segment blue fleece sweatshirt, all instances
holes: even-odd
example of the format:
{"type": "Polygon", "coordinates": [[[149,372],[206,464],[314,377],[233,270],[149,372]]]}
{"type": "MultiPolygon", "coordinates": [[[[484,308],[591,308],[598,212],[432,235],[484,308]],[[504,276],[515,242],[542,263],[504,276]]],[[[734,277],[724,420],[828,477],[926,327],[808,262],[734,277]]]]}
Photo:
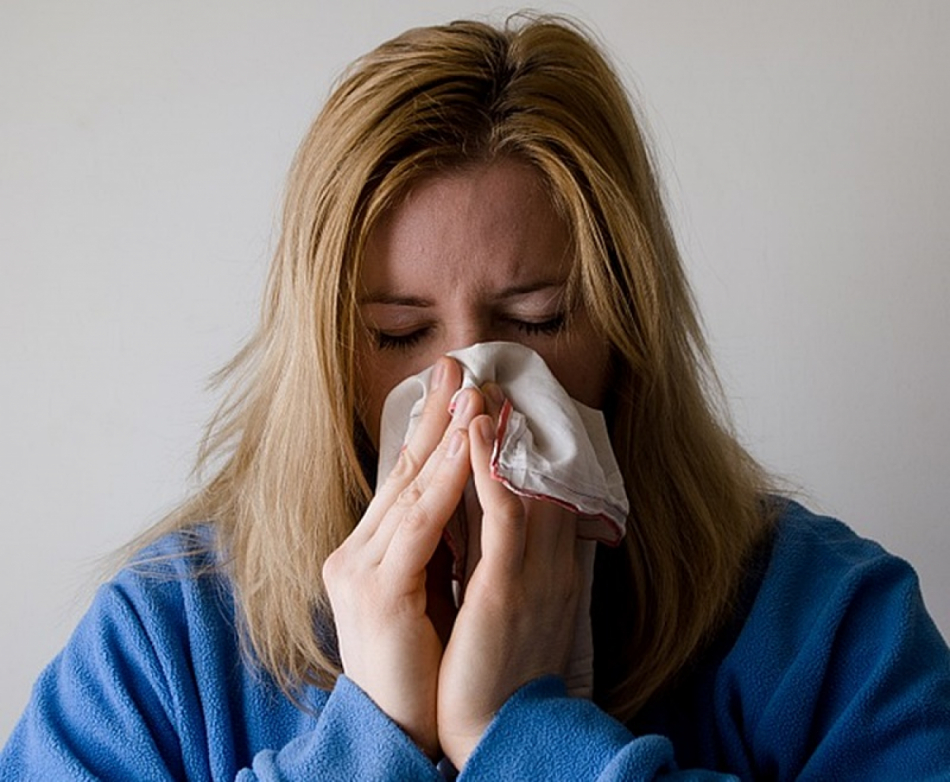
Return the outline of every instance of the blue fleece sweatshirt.
{"type": "MultiPolygon", "coordinates": [[[[791,504],[779,522],[742,616],[673,687],[626,727],[590,702],[566,697],[563,683],[553,676],[537,680],[517,691],[498,713],[458,779],[463,780],[648,780],[653,779],[950,780],[950,652],[924,608],[913,569],[838,523],[791,504]]],[[[129,568],[103,587],[65,649],[40,676],[28,707],[0,757],[0,780],[24,780],[440,780],[441,773],[353,682],[342,676],[332,691],[308,690],[301,709],[285,697],[266,674],[247,664],[240,654],[232,596],[220,575],[194,575],[195,560],[172,558],[148,573],[129,568]]],[[[149,553],[170,553],[184,544],[172,537],[149,553]]]]}

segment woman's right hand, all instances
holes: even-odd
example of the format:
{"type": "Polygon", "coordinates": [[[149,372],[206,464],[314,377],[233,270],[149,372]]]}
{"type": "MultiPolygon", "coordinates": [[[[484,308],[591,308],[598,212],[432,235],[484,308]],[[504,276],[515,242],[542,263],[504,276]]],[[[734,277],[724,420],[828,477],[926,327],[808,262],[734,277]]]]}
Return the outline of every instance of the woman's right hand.
{"type": "Polygon", "coordinates": [[[468,424],[483,408],[481,393],[470,389],[459,394],[453,414],[447,412],[452,396],[461,384],[461,369],[455,361],[443,357],[435,367],[421,420],[391,473],[348,538],[326,561],[322,572],[333,610],[344,672],[431,757],[438,757],[439,747],[436,718],[437,686],[443,645],[427,612],[426,569],[440,541],[444,527],[458,505],[470,473],[468,424]]]}

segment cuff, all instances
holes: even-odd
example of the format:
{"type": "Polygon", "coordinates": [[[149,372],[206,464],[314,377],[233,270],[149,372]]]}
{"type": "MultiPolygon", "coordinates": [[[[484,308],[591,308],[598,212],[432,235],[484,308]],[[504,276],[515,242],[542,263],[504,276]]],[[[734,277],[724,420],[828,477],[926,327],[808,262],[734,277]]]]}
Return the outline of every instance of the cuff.
{"type": "Polygon", "coordinates": [[[340,676],[318,717],[315,729],[286,745],[280,752],[262,752],[255,757],[253,765],[254,779],[267,780],[298,780],[323,778],[373,780],[441,780],[440,774],[418,746],[382,711],[363,690],[345,676],[340,676]]]}
{"type": "Polygon", "coordinates": [[[533,779],[546,778],[569,779],[596,779],[634,739],[633,735],[620,723],[587,700],[568,697],[564,682],[556,676],[546,676],[528,683],[515,692],[504,705],[491,723],[463,769],[459,779],[533,779]]]}

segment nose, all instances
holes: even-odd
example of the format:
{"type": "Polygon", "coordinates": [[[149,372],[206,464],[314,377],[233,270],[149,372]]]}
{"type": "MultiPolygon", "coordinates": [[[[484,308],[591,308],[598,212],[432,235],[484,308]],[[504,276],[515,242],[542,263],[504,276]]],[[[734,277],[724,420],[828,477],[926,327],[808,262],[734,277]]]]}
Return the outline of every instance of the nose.
{"type": "Polygon", "coordinates": [[[490,341],[496,338],[491,322],[486,318],[482,317],[475,313],[462,313],[445,326],[445,344],[443,353],[459,350],[478,343],[490,341]]]}

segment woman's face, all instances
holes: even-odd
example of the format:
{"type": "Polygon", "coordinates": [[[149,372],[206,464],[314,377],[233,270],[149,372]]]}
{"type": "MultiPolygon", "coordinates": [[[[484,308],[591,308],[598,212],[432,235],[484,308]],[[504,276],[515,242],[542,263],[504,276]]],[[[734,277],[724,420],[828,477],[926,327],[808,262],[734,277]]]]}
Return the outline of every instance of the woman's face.
{"type": "Polygon", "coordinates": [[[447,352],[481,342],[500,340],[522,343],[539,353],[571,396],[592,407],[601,407],[605,388],[609,350],[606,340],[595,330],[585,310],[578,305],[568,316],[565,285],[572,263],[568,230],[545,194],[540,177],[525,163],[507,160],[424,178],[370,233],[361,275],[360,311],[367,328],[359,346],[358,387],[364,425],[377,446],[382,408],[387,395],[400,381],[427,368],[447,352]]]}

